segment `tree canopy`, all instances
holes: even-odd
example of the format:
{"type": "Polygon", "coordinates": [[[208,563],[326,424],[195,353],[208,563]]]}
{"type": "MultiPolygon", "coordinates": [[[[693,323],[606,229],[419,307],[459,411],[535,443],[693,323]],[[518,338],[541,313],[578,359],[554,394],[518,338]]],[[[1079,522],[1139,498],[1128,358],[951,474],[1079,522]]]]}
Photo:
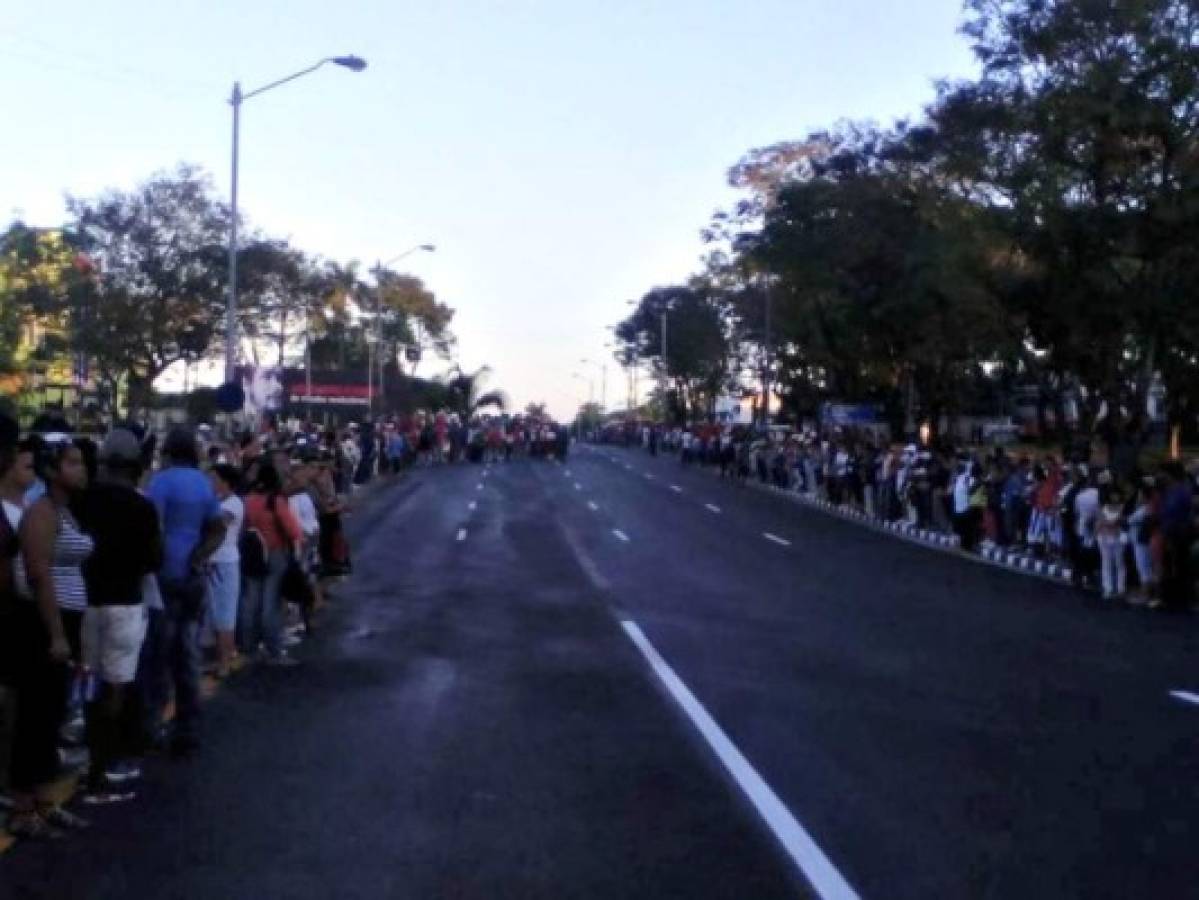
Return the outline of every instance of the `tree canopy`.
{"type": "Polygon", "coordinates": [[[745,194],[731,209],[717,211],[703,233],[710,247],[704,270],[689,284],[650,291],[618,330],[620,361],[647,360],[693,415],[700,411],[682,380],[717,371],[716,357],[726,360],[732,392],[751,382],[778,383],[787,414],[812,415],[823,400],[879,401],[906,432],[919,420],[968,412],[1020,385],[1061,414],[1067,395],[1077,400],[1080,428],[1143,427],[1147,396],[1158,378],[1166,387],[1172,421],[1194,428],[1199,401],[1199,306],[1192,301],[1199,263],[1199,10],[1184,0],[1144,0],[1122,4],[1068,0],[967,0],[963,29],[981,65],[977,79],[942,83],[924,118],[886,128],[851,122],[750,151],[729,170],[729,182],[745,194]],[[684,307],[705,308],[720,339],[701,337],[688,363],[672,359],[669,329],[665,356],[657,336],[661,311],[684,307]]]}

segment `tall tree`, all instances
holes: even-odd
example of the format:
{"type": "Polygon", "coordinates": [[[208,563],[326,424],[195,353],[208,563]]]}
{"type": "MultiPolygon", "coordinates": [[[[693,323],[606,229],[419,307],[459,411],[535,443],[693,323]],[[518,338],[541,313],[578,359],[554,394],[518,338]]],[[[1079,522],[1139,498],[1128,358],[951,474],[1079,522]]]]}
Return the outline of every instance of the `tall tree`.
{"type": "Polygon", "coordinates": [[[153,381],[176,361],[195,361],[207,353],[218,338],[223,311],[229,211],[215,199],[211,181],[194,167],[180,166],[175,172],[157,175],[130,192],[111,191],[94,198],[68,197],[72,240],[97,264],[97,275],[80,283],[72,295],[72,315],[85,326],[75,330],[78,347],[95,361],[102,377],[112,385],[125,382],[131,410],[145,409],[153,381]]]}
{"type": "Polygon", "coordinates": [[[726,331],[726,316],[721,295],[708,285],[698,282],[692,285],[679,285],[654,289],[643,296],[631,316],[616,327],[615,335],[622,345],[618,359],[650,361],[660,376],[670,384],[677,397],[681,415],[705,416],[711,413],[717,398],[726,386],[729,375],[729,344],[726,331]]]}
{"type": "Polygon", "coordinates": [[[450,328],[454,313],[453,309],[437,300],[433,292],[417,277],[385,269],[376,272],[376,298],[378,306],[380,337],[387,347],[412,349],[409,374],[415,374],[425,354],[430,351],[443,359],[448,359],[456,342],[450,328]]]}
{"type": "Polygon", "coordinates": [[[1185,0],[1140,0],[1124,3],[1053,0],[969,0],[966,32],[984,69],[978,82],[946,86],[932,115],[937,153],[944,170],[1001,213],[1025,263],[1026,278],[1010,299],[1028,323],[1028,345],[1047,355],[1047,364],[1060,381],[1077,381],[1087,393],[1087,425],[1105,408],[1127,407],[1133,419],[1139,417],[1154,371],[1162,371],[1173,399],[1194,398],[1197,369],[1173,348],[1195,346],[1194,253],[1199,207],[1199,9],[1185,0]]]}

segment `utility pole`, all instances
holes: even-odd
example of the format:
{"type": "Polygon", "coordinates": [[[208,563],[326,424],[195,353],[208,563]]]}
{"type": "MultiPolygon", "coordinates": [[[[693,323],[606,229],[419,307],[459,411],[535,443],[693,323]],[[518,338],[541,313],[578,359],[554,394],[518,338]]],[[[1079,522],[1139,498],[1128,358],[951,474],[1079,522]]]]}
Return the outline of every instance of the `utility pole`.
{"type": "Polygon", "coordinates": [[[769,426],[770,387],[771,377],[772,318],[770,281],[767,277],[764,289],[764,337],[762,383],[762,422],[764,426],[769,426]]]}

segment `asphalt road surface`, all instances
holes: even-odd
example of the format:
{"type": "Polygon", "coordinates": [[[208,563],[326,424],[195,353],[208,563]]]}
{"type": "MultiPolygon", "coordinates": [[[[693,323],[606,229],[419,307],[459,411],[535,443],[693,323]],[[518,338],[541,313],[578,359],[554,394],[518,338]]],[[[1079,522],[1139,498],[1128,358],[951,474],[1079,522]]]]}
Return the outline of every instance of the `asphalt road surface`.
{"type": "Polygon", "coordinates": [[[1065,588],[911,544],[638,451],[580,447],[564,465],[541,461],[423,470],[382,493],[355,518],[356,574],[339,595],[322,635],[301,650],[302,668],[241,673],[209,706],[204,749],[191,763],[153,762],[136,804],[95,812],[93,831],[56,846],[20,846],[0,860],[0,896],[59,898],[365,898],[1188,897],[1199,881],[1199,706],[1173,691],[1199,693],[1199,633],[1191,619],[1108,609],[1065,588]]]}

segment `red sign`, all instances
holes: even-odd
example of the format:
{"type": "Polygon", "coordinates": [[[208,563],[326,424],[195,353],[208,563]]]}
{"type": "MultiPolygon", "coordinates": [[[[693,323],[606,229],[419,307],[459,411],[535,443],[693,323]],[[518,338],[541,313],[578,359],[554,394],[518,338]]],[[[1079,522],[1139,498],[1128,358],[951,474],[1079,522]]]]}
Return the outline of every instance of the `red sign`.
{"type": "Polygon", "coordinates": [[[289,392],[290,398],[294,401],[303,399],[308,396],[317,397],[338,397],[367,399],[369,395],[368,386],[360,384],[312,384],[310,388],[302,382],[290,386],[289,392]]]}

